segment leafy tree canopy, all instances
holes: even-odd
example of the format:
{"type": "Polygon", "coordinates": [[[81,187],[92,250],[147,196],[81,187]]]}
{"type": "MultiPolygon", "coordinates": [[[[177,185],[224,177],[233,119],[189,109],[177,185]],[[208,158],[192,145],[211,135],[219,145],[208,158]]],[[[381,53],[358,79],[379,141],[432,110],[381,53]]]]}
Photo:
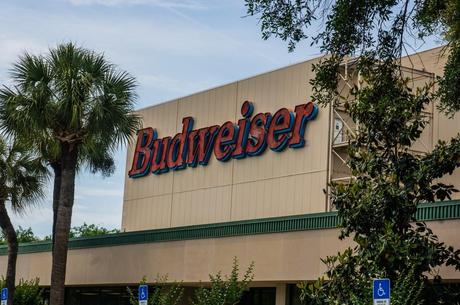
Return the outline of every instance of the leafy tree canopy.
{"type": "MultiPolygon", "coordinates": [[[[91,237],[102,235],[111,234],[115,234],[121,231],[117,229],[109,229],[93,224],[88,224],[84,223],[83,225],[79,226],[72,227],[70,233],[70,238],[91,237]]],[[[47,240],[51,240],[51,236],[47,236],[43,238],[35,235],[33,231],[30,227],[26,229],[20,226],[16,231],[19,244],[20,243],[26,243],[47,240]]],[[[6,245],[6,241],[4,237],[3,233],[0,232],[0,245],[6,245]]]]}
{"type": "MultiPolygon", "coordinates": [[[[333,55],[331,59],[325,61],[315,70],[332,75],[338,73],[339,65],[346,56],[363,55],[362,61],[375,60],[395,60],[403,55],[414,51],[411,46],[415,42],[438,38],[445,41],[448,47],[449,53],[444,75],[439,81],[440,108],[447,113],[460,110],[460,90],[457,85],[460,80],[460,2],[456,0],[385,0],[360,1],[344,0],[335,1],[313,0],[295,0],[291,1],[277,0],[245,0],[247,9],[249,15],[257,15],[260,19],[262,38],[267,39],[273,36],[288,42],[289,50],[294,50],[297,43],[309,38],[313,44],[319,44],[322,52],[333,55]],[[322,26],[322,31],[318,31],[318,26],[322,26]]],[[[336,89],[336,78],[332,78],[327,82],[318,80],[315,84],[330,90],[336,89]]]]}
{"type": "MultiPolygon", "coordinates": [[[[26,229],[20,226],[19,226],[17,230],[16,229],[17,238],[19,243],[27,243],[31,242],[40,241],[40,238],[36,236],[35,235],[30,227],[26,229]]],[[[7,243],[4,236],[3,232],[1,232],[0,235],[0,245],[6,245],[7,243]]]]}
{"type": "Polygon", "coordinates": [[[414,214],[418,205],[448,199],[456,190],[454,186],[441,183],[438,179],[450,174],[460,165],[460,137],[438,143],[430,152],[416,153],[411,149],[420,138],[430,120],[424,110],[434,103],[446,114],[451,116],[460,109],[460,96],[458,86],[460,78],[460,2],[455,0],[395,1],[368,1],[246,0],[248,13],[260,17],[263,39],[275,36],[287,41],[291,50],[302,40],[307,39],[314,23],[320,23],[324,28],[311,41],[320,45],[326,56],[312,68],[317,76],[311,80],[313,100],[324,106],[342,105],[356,126],[358,131],[349,144],[347,162],[353,178],[345,183],[331,183],[329,196],[341,219],[340,239],[353,238],[354,246],[323,260],[327,267],[327,273],[316,282],[302,284],[303,298],[310,304],[368,304],[371,299],[371,283],[373,278],[391,278],[393,285],[394,304],[458,304],[458,292],[437,284],[442,280],[438,273],[442,265],[460,270],[460,252],[443,243],[425,223],[415,223],[414,214]],[[408,41],[430,39],[436,34],[446,41],[448,58],[443,75],[414,88],[400,64],[400,58],[411,50],[408,41]],[[340,93],[341,75],[349,72],[360,76],[346,97],[340,93]]]}
{"type": "Polygon", "coordinates": [[[93,224],[88,224],[84,223],[84,224],[80,226],[72,227],[70,231],[70,238],[91,237],[102,235],[119,233],[120,231],[121,230],[115,229],[110,230],[105,228],[104,227],[93,224]]]}

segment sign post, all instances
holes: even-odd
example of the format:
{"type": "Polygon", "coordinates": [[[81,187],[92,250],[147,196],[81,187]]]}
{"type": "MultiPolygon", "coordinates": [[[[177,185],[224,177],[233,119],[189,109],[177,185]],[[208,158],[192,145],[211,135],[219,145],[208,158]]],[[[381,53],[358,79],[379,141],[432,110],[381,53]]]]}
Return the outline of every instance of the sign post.
{"type": "Polygon", "coordinates": [[[8,289],[6,288],[2,288],[1,291],[1,305],[7,305],[8,295],[8,289]]]}
{"type": "Polygon", "coordinates": [[[373,304],[376,305],[390,305],[390,280],[388,279],[374,279],[373,282],[373,304]]]}
{"type": "Polygon", "coordinates": [[[147,305],[148,303],[148,286],[146,285],[140,285],[139,288],[138,293],[139,305],[147,305]]]}

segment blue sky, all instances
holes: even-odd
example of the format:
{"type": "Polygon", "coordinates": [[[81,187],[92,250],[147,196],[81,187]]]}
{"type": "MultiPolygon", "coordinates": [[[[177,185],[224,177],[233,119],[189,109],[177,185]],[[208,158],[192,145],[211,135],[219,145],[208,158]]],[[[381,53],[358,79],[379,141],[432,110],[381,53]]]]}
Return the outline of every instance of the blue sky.
{"type": "MultiPolygon", "coordinates": [[[[0,8],[0,84],[8,84],[8,70],[17,57],[26,50],[32,53],[41,53],[61,42],[73,41],[85,47],[104,53],[111,61],[137,78],[139,98],[137,108],[144,107],[287,65],[318,56],[320,51],[306,42],[291,53],[287,52],[286,44],[278,39],[262,41],[257,18],[245,17],[246,12],[243,0],[31,0],[1,0],[0,8]]],[[[110,179],[82,172],[77,178],[73,225],[79,225],[84,222],[97,224],[110,228],[120,228],[123,196],[125,161],[125,148],[121,147],[116,156],[117,170],[110,179]]],[[[51,205],[51,187],[48,187],[48,196],[39,206],[29,210],[23,215],[14,216],[14,224],[32,228],[39,236],[50,235],[52,218],[51,205]]],[[[421,48],[425,49],[436,44],[431,42],[421,48]]]]}

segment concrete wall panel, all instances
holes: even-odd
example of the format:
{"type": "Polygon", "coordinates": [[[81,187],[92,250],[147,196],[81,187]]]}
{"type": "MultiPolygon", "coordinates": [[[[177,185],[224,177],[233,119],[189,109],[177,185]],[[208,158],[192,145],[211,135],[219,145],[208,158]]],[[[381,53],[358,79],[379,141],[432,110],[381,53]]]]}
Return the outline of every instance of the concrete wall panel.
{"type": "MultiPolygon", "coordinates": [[[[190,284],[208,281],[208,274],[220,271],[227,275],[231,269],[232,261],[235,256],[239,259],[241,270],[245,270],[251,261],[255,261],[255,282],[297,282],[305,280],[314,280],[326,270],[320,259],[337,253],[351,244],[350,240],[339,241],[337,229],[327,229],[296,232],[230,237],[140,244],[69,250],[66,285],[86,285],[135,284],[145,275],[151,281],[158,275],[168,274],[170,281],[182,281],[186,284],[190,284]]],[[[30,279],[39,277],[42,285],[50,285],[51,256],[49,252],[18,255],[17,279],[30,279]]],[[[445,221],[431,221],[427,223],[444,243],[460,249],[460,241],[458,237],[459,220],[447,220],[445,221]]],[[[445,280],[459,280],[459,273],[452,268],[441,268],[440,273],[445,280]]],[[[0,271],[4,275],[7,256],[0,256],[0,266],[4,266],[0,271]]]]}
{"type": "MultiPolygon", "coordinates": [[[[325,205],[322,192],[327,180],[327,151],[329,128],[329,109],[321,108],[316,120],[309,122],[305,134],[306,146],[295,150],[288,148],[279,153],[267,149],[262,155],[238,160],[231,159],[227,162],[220,162],[212,155],[208,165],[155,175],[149,175],[135,179],[127,179],[125,187],[123,229],[129,231],[147,228],[158,228],[220,222],[234,220],[324,211],[325,205]]],[[[312,77],[312,60],[271,72],[178,99],[167,103],[143,109],[139,111],[144,119],[144,127],[150,126],[157,129],[159,138],[173,136],[182,130],[182,119],[188,116],[194,118],[194,129],[215,125],[220,125],[227,121],[236,123],[241,117],[241,106],[245,100],[253,101],[255,108],[254,113],[269,112],[273,114],[283,107],[293,110],[296,105],[308,103],[311,90],[308,80],[312,77]]],[[[134,140],[128,149],[127,170],[131,167],[134,144],[134,140]]]]}

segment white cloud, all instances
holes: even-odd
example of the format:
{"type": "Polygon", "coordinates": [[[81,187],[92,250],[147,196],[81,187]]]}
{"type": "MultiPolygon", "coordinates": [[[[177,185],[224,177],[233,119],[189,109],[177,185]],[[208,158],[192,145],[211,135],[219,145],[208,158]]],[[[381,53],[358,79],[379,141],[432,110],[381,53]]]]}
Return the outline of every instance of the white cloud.
{"type": "Polygon", "coordinates": [[[205,9],[206,7],[201,1],[193,0],[70,0],[71,4],[79,6],[86,5],[92,5],[115,6],[123,6],[146,5],[155,6],[167,8],[175,8],[194,9],[192,10],[201,9],[205,9]]]}

